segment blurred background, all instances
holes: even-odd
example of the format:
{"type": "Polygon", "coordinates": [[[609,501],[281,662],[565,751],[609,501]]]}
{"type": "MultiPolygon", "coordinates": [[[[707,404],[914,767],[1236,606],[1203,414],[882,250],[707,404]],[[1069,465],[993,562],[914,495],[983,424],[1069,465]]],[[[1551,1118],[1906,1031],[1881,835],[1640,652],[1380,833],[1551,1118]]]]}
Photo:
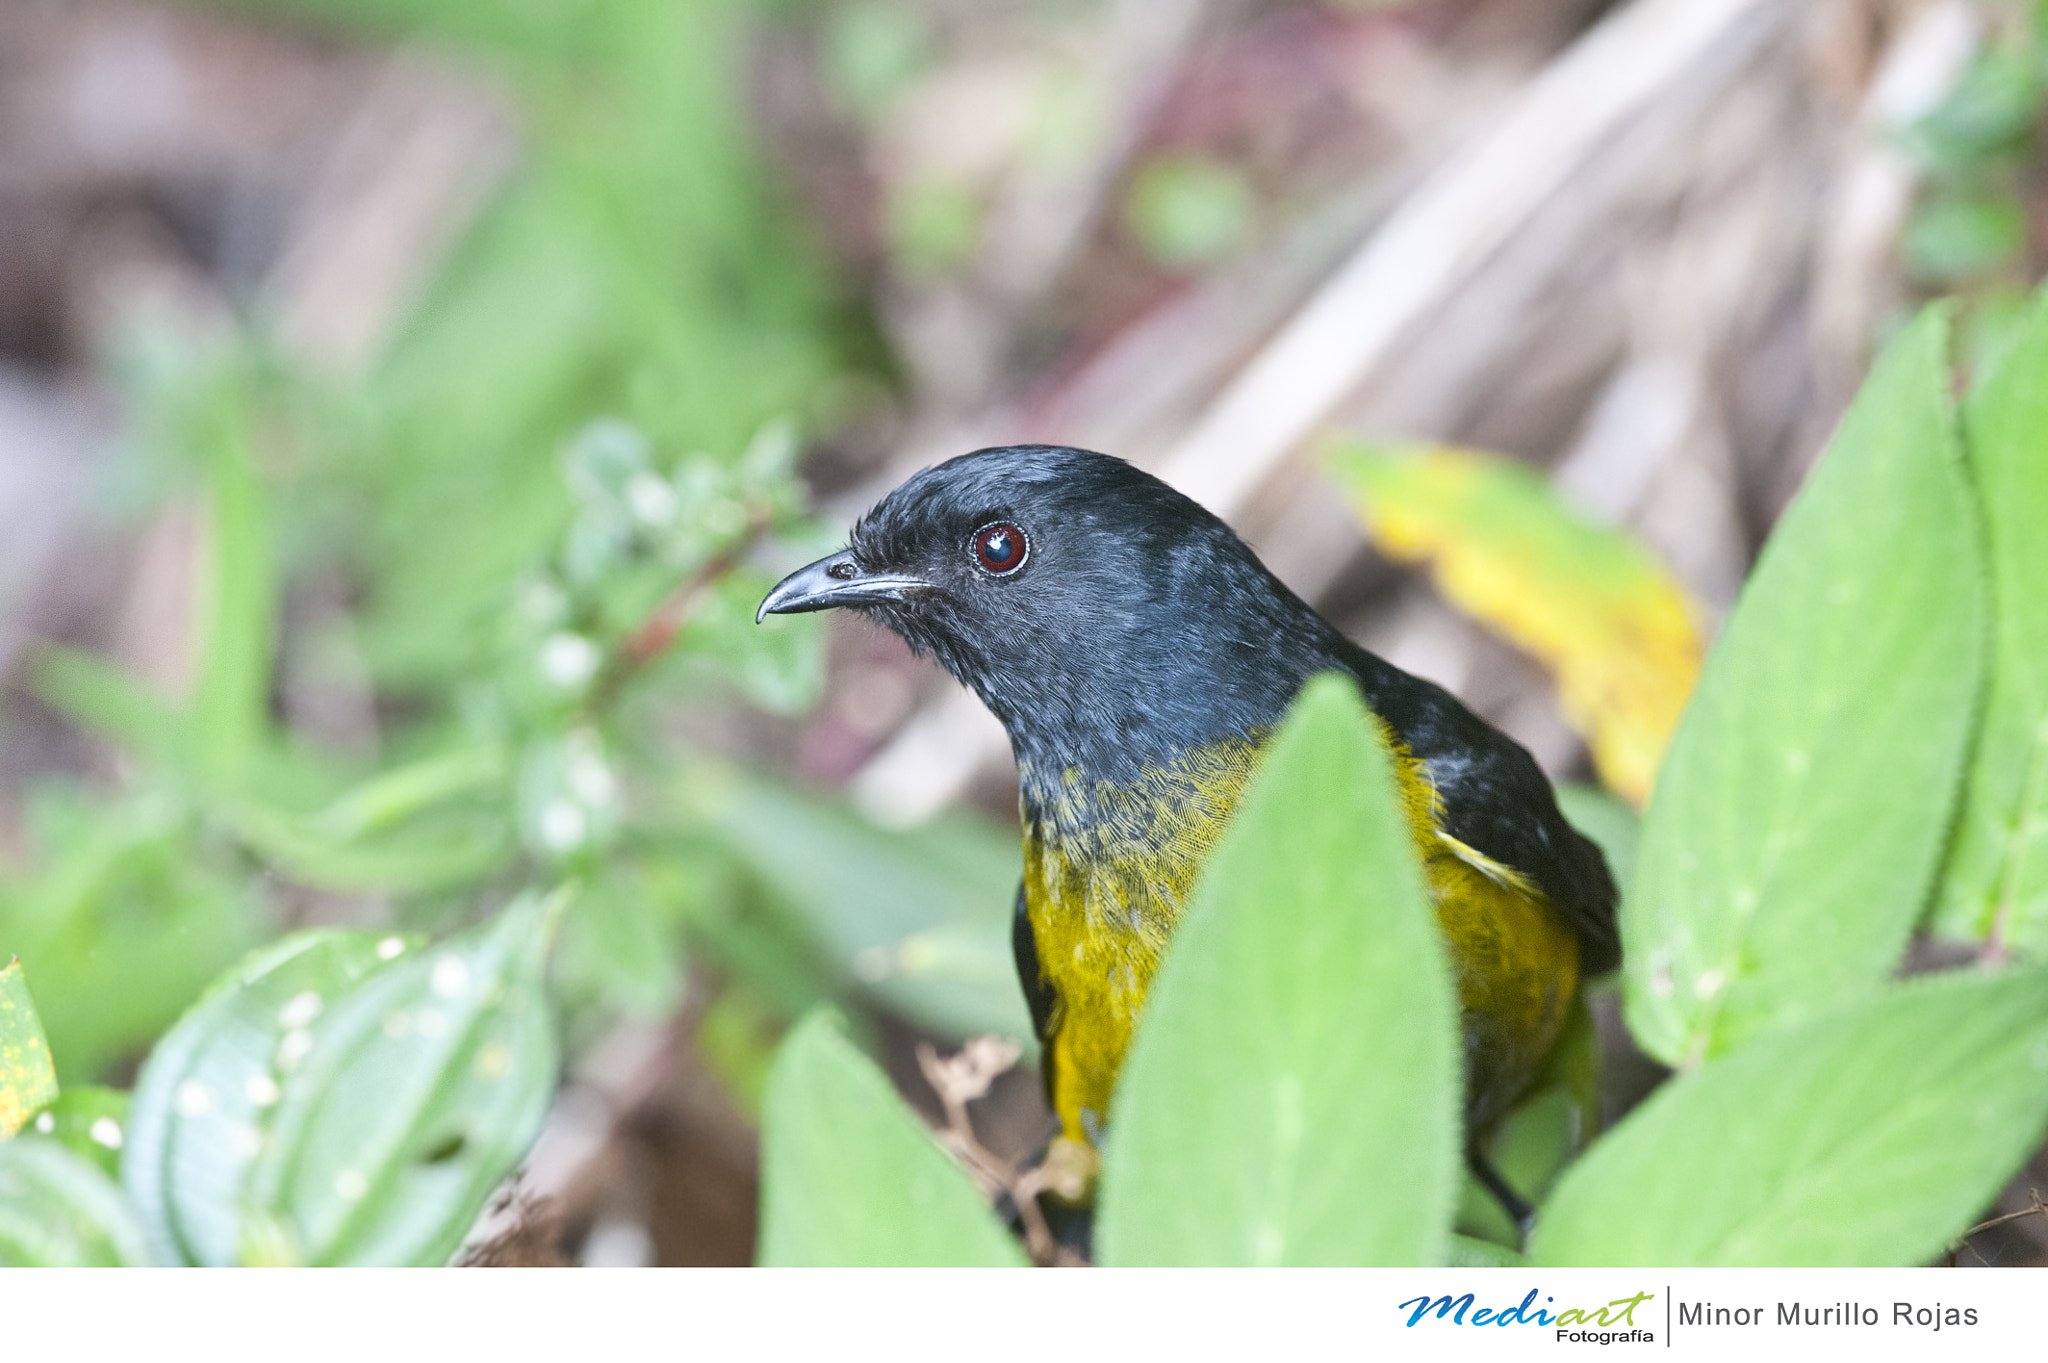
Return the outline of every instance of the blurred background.
{"type": "MultiPolygon", "coordinates": [[[[914,469],[978,446],[1043,440],[1106,450],[1157,471],[1231,520],[1283,578],[1365,645],[1450,689],[1533,751],[1617,860],[1699,651],[1882,341],[1925,298],[1958,294],[1964,368],[1993,353],[2048,252],[2040,130],[2048,78],[2038,6],[2014,0],[863,0],[0,0],[0,953],[21,956],[65,1083],[129,1083],[152,1041],[215,975],[255,944],[309,923],[453,930],[531,886],[580,882],[555,960],[570,1066],[539,1146],[470,1238],[475,1261],[705,1264],[751,1261],[759,1088],[780,1031],[817,1000],[838,1001],[926,1114],[942,1113],[918,1045],[1028,1032],[1006,942],[1018,860],[1008,747],[979,706],[890,636],[837,615],[752,622],[753,603],[782,572],[836,545],[855,514],[914,469]],[[1639,545],[1650,608],[1605,631],[1547,625],[1455,565],[1502,537],[1479,511],[1379,482],[1372,506],[1330,468],[1332,439],[1494,450],[1584,533],[1639,545]],[[1615,713],[1648,705],[1650,739],[1604,747],[1615,713]]],[[[1033,1073],[1014,1070],[976,1104],[976,1130],[1001,1160],[1025,1157],[1051,1132],[1033,1073]]],[[[2042,1262],[2048,1237],[2034,1216],[1972,1240],[1961,1261],[2042,1262]]],[[[1657,1078],[1608,1025],[1610,1118],[1657,1078]]],[[[2048,1177],[2039,1159],[2007,1195],[2013,1211],[2048,1177]]]]}

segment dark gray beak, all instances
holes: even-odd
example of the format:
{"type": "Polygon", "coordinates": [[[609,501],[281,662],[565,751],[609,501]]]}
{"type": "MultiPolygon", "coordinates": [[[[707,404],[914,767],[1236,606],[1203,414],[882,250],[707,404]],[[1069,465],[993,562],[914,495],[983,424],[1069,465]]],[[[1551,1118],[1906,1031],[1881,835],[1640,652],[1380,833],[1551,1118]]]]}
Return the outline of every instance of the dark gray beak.
{"type": "Polygon", "coordinates": [[[918,578],[897,574],[863,572],[850,551],[843,550],[790,573],[767,594],[757,612],[757,624],[768,614],[793,614],[900,599],[907,590],[930,585],[918,578]]]}

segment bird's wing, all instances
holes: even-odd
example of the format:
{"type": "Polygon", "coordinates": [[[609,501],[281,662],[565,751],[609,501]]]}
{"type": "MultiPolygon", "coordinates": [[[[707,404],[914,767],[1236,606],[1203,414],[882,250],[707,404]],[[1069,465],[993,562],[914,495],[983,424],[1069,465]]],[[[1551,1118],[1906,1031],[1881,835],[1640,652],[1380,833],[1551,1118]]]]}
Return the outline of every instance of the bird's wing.
{"type": "Polygon", "coordinates": [[[1474,714],[1442,688],[1411,676],[1360,650],[1354,667],[1369,704],[1383,716],[1412,754],[1426,763],[1437,794],[1441,827],[1456,852],[1460,846],[1532,880],[1562,913],[1581,945],[1582,971],[1590,977],[1613,969],[1620,961],[1615,886],[1599,848],[1570,826],[1559,810],[1550,784],[1527,751],[1474,714]]]}

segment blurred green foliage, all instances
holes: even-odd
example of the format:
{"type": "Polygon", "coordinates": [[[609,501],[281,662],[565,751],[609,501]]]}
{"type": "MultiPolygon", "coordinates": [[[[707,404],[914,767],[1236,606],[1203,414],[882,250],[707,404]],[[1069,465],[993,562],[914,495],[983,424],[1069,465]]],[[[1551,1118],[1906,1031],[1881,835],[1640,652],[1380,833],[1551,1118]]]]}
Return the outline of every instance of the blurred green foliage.
{"type": "Polygon", "coordinates": [[[2034,179],[2048,99],[2048,5],[2036,0],[1984,4],[1989,35],[1944,100],[1902,132],[1902,147],[1921,173],[1921,192],[1905,226],[1899,250],[1907,273],[1925,289],[1959,296],[1958,354],[1966,374],[1981,375],[2020,325],[2028,282],[2039,272],[2033,249],[2036,187],[2034,179]]]}
{"type": "Polygon", "coordinates": [[[828,547],[794,470],[805,432],[870,357],[866,330],[747,140],[738,104],[749,27],[789,16],[735,0],[542,6],[280,0],[239,10],[445,54],[503,95],[520,124],[519,164],[362,374],[311,372],[275,343],[257,306],[224,338],[138,327],[107,358],[131,419],[113,498],[131,517],[183,506],[200,529],[197,601],[187,631],[196,657],[189,686],[165,691],[88,652],[46,648],[31,669],[35,690],[121,757],[112,788],[54,784],[33,792],[20,863],[0,866],[0,953],[20,954],[65,1094],[7,1152],[6,1177],[73,1219],[64,1234],[4,1241],[25,1261],[442,1262],[530,1139],[553,1091],[559,1038],[581,1046],[624,1014],[667,1015],[694,984],[708,988],[706,1058],[751,1108],[781,1028],[819,1000],[890,1005],[947,1035],[1024,1027],[1012,988],[990,996],[991,960],[1004,958],[1015,847],[972,828],[943,838],[885,836],[827,802],[735,773],[674,737],[674,714],[801,713],[817,702],[824,674],[818,623],[752,616],[775,571],[828,547]],[[278,698],[294,675],[350,683],[375,731],[340,747],[287,722],[278,698]],[[761,852],[795,829],[830,841],[833,873],[761,852]],[[133,1210],[104,1182],[104,1120],[129,1133],[120,1170],[133,1210]],[[92,1083],[126,1080],[143,1061],[133,1114],[92,1083]],[[307,920],[353,923],[260,945],[307,920]],[[482,992],[444,997],[457,964],[482,992]],[[317,1000],[318,1021],[286,1016],[301,998],[317,1000]],[[555,902],[544,935],[525,908],[555,902]],[[457,935],[421,952],[418,933],[457,935]]]}
{"type": "Polygon", "coordinates": [[[1254,209],[1252,192],[1241,173],[1224,163],[1191,154],[1169,154],[1156,157],[1140,168],[1131,185],[1125,205],[1125,222],[1140,245],[1157,264],[1170,270],[1188,270],[1220,261],[1245,242],[1251,229],[1254,209]]]}

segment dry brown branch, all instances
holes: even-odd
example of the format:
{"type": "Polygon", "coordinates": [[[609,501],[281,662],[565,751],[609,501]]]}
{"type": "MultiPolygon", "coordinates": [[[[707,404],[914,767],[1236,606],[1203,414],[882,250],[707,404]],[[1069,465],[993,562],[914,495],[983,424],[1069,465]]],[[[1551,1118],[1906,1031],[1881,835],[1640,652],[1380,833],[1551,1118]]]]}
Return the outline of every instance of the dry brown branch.
{"type": "Polygon", "coordinates": [[[1039,1266],[1076,1266],[1082,1261],[1055,1240],[1037,1199],[1042,1191],[1060,1191],[1071,1181],[1053,1158],[1029,1168],[1018,1168],[986,1149],[974,1132],[967,1104],[986,1095],[993,1081],[1014,1066],[1022,1053],[1016,1042],[992,1036],[971,1038],[954,1056],[942,1059],[929,1043],[920,1042],[915,1050],[920,1069],[939,1099],[946,1121],[934,1134],[940,1145],[960,1163],[992,1202],[1006,1193],[1016,1208],[1030,1256],[1039,1266]]]}
{"type": "Polygon", "coordinates": [[[1342,267],[1214,403],[1160,466],[1160,475],[1228,520],[1243,508],[1276,468],[1458,284],[1516,232],[1598,148],[1624,128],[1689,69],[1751,47],[1784,20],[1790,7],[1776,0],[1638,0],[1609,16],[1547,68],[1490,134],[1443,166],[1342,267]]]}
{"type": "MultiPolygon", "coordinates": [[[[2020,1210],[1988,1219],[1974,1226],[1952,1241],[1949,1248],[1948,1265],[1955,1268],[1961,1249],[1968,1247],[1976,1254],[1974,1247],[1969,1244],[1971,1238],[1984,1231],[2033,1216],[2048,1216],[2048,1203],[2044,1203],[2038,1189],[2029,1188],[2030,1205],[2020,1210]]],[[[1979,1253],[1979,1262],[1989,1263],[1979,1253]]]]}

